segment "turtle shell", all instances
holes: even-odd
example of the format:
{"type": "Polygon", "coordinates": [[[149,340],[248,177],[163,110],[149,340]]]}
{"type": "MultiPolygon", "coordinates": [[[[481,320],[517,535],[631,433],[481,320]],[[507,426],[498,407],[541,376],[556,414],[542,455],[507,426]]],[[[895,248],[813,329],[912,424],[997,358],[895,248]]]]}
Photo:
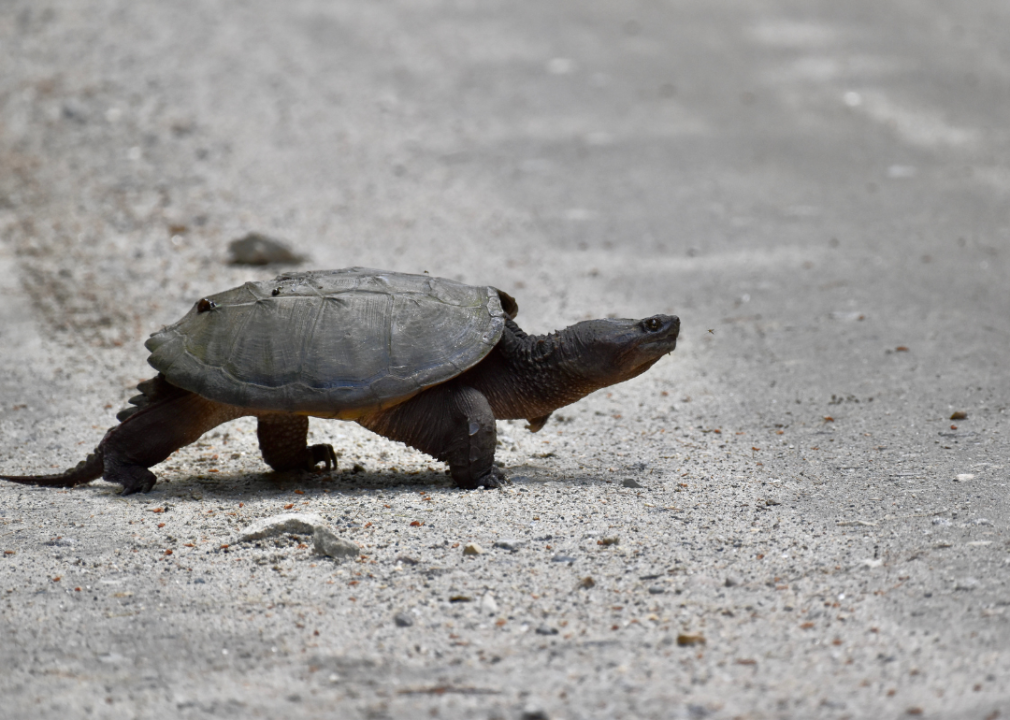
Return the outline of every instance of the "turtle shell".
{"type": "Polygon", "coordinates": [[[360,268],[327,271],[289,272],[267,282],[254,282],[201,299],[180,321],[152,335],[145,344],[151,352],[149,363],[175,385],[215,401],[250,408],[349,418],[402,402],[425,388],[454,378],[483,359],[502,336],[505,314],[496,288],[476,287],[440,278],[360,268]]]}

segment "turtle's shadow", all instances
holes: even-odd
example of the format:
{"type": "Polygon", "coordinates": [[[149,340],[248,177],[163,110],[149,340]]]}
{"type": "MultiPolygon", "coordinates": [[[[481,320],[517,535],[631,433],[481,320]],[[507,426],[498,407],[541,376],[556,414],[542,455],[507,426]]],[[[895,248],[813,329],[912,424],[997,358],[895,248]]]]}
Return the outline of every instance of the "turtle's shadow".
{"type": "Polygon", "coordinates": [[[414,493],[421,489],[430,491],[456,489],[453,480],[442,473],[430,472],[411,475],[370,472],[346,473],[280,473],[264,472],[255,473],[218,474],[213,478],[194,476],[171,478],[160,478],[148,497],[171,498],[180,502],[203,499],[228,500],[236,501],[277,497],[289,498],[294,492],[306,499],[319,496],[324,493],[334,496],[348,496],[363,491],[409,492],[414,493]]]}
{"type": "MultiPolygon", "coordinates": [[[[431,493],[470,491],[459,489],[451,478],[443,472],[425,472],[414,474],[371,472],[275,472],[216,474],[213,478],[203,475],[161,477],[149,493],[132,496],[139,499],[148,498],[153,501],[197,502],[208,499],[239,502],[244,500],[282,497],[289,499],[294,493],[306,499],[326,494],[334,497],[355,495],[363,491],[382,491],[392,494],[413,494],[421,490],[431,493]]],[[[569,485],[602,484],[604,479],[586,475],[571,476],[553,473],[545,469],[522,466],[513,468],[510,487],[531,489],[551,484],[569,485]]],[[[118,494],[118,485],[104,484],[100,489],[113,495],[118,494]]]]}

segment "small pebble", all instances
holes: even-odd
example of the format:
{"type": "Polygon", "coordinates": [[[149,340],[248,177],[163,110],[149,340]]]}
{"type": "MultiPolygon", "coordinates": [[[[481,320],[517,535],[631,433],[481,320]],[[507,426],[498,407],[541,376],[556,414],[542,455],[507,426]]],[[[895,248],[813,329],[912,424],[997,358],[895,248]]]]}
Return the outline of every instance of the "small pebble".
{"type": "Polygon", "coordinates": [[[481,608],[489,614],[493,615],[498,613],[499,607],[494,597],[491,593],[485,593],[481,600],[481,608]]]}
{"type": "Polygon", "coordinates": [[[664,587],[660,586],[650,586],[647,591],[651,594],[662,594],[666,591],[664,587]]]}
{"type": "Polygon", "coordinates": [[[414,624],[414,620],[408,612],[399,612],[394,617],[395,624],[399,627],[409,627],[414,624]]]}
{"type": "Polygon", "coordinates": [[[560,562],[574,563],[576,560],[576,558],[569,556],[559,554],[552,557],[550,562],[555,562],[562,563],[560,562]]]}
{"type": "Polygon", "coordinates": [[[705,637],[699,633],[682,633],[677,635],[677,644],[680,646],[692,646],[706,643],[705,637]]]}
{"type": "Polygon", "coordinates": [[[516,539],[508,538],[503,538],[493,543],[493,547],[503,549],[512,552],[517,552],[522,543],[516,539]]]}
{"type": "Polygon", "coordinates": [[[630,488],[643,488],[645,487],[632,478],[625,478],[622,482],[623,487],[630,488]]]}
{"type": "Polygon", "coordinates": [[[551,628],[545,625],[542,625],[537,628],[535,632],[540,635],[557,635],[559,631],[555,628],[551,628]]]}
{"type": "Polygon", "coordinates": [[[470,543],[465,545],[463,549],[463,555],[471,555],[473,556],[482,554],[486,551],[479,545],[475,543],[470,543]]]}

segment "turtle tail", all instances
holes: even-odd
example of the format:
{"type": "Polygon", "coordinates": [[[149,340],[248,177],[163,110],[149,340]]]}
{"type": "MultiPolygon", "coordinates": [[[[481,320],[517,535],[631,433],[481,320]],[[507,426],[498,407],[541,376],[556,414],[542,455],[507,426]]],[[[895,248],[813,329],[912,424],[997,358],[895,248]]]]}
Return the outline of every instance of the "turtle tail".
{"type": "Polygon", "coordinates": [[[89,455],[75,467],[68,470],[61,474],[49,475],[17,476],[0,475],[0,479],[28,485],[69,488],[88,483],[102,476],[104,469],[104,464],[101,451],[97,450],[89,455]]]}

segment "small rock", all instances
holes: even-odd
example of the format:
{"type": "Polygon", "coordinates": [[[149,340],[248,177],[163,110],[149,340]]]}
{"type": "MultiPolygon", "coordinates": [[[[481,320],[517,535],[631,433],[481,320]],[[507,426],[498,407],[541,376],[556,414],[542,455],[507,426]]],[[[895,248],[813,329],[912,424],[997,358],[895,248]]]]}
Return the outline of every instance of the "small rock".
{"type": "Polygon", "coordinates": [[[476,543],[469,543],[463,547],[463,554],[466,555],[476,556],[484,553],[485,551],[481,546],[476,543]]]}
{"type": "Polygon", "coordinates": [[[956,411],[950,416],[950,420],[963,420],[968,418],[967,412],[963,411],[956,411]]]}
{"type": "Polygon", "coordinates": [[[522,543],[521,541],[511,538],[503,538],[493,543],[493,547],[503,549],[512,552],[517,552],[522,543]]]}
{"type": "Polygon", "coordinates": [[[625,478],[622,482],[622,486],[628,488],[643,488],[645,487],[632,478],[625,478]]]}
{"type": "Polygon", "coordinates": [[[980,585],[979,580],[973,577],[968,577],[957,582],[955,586],[955,591],[973,591],[980,585]]]}
{"type": "Polygon", "coordinates": [[[731,577],[727,576],[725,579],[724,584],[725,587],[733,587],[738,585],[738,581],[731,577]]]}
{"type": "Polygon", "coordinates": [[[537,628],[535,632],[540,635],[557,635],[559,631],[555,628],[552,628],[545,625],[542,625],[537,628]]]}
{"type": "Polygon", "coordinates": [[[575,557],[564,555],[559,554],[552,557],[550,562],[562,562],[573,563],[577,560],[575,557]]]}
{"type": "Polygon", "coordinates": [[[650,586],[647,591],[651,594],[664,594],[666,590],[663,586],[650,586]]]}
{"type": "Polygon", "coordinates": [[[308,513],[288,513],[261,519],[253,523],[240,532],[234,543],[249,542],[288,534],[303,535],[313,534],[317,528],[326,528],[326,523],[320,516],[308,513]]]}
{"type": "Polygon", "coordinates": [[[409,627],[414,624],[414,620],[408,612],[399,612],[394,617],[394,623],[399,627],[409,627]]]}
{"type": "Polygon", "coordinates": [[[610,537],[604,537],[597,541],[597,545],[606,546],[617,545],[619,542],[619,537],[615,536],[610,537]]]}
{"type": "Polygon", "coordinates": [[[538,709],[526,709],[520,716],[521,720],[549,720],[549,717],[545,710],[538,709]]]}
{"type": "Polygon", "coordinates": [[[337,536],[328,529],[320,527],[316,529],[313,537],[314,543],[314,549],[317,554],[324,555],[335,559],[349,557],[358,557],[360,554],[360,549],[355,543],[337,536]]]}
{"type": "Polygon", "coordinates": [[[579,585],[581,588],[588,589],[594,587],[596,584],[594,580],[591,576],[586,576],[580,580],[579,585]]]}
{"type": "Polygon", "coordinates": [[[304,262],[305,258],[293,252],[287,244],[257,232],[251,232],[242,238],[234,240],[229,244],[229,251],[231,255],[231,264],[246,265],[297,264],[304,262]]]}
{"type": "Polygon", "coordinates": [[[416,565],[420,564],[420,560],[411,556],[401,555],[396,558],[396,562],[409,565],[416,565]]]}
{"type": "Polygon", "coordinates": [[[692,646],[707,643],[704,635],[697,633],[682,633],[677,635],[677,644],[680,646],[692,646]]]}
{"type": "Polygon", "coordinates": [[[70,547],[76,544],[77,541],[71,538],[65,537],[59,537],[49,541],[42,543],[47,546],[60,547],[70,547]]]}
{"type": "Polygon", "coordinates": [[[971,473],[965,473],[956,475],[955,482],[968,482],[974,479],[975,475],[971,473]]]}
{"type": "Polygon", "coordinates": [[[489,592],[483,595],[480,603],[481,609],[489,614],[493,615],[498,613],[499,607],[493,595],[489,592]]]}

